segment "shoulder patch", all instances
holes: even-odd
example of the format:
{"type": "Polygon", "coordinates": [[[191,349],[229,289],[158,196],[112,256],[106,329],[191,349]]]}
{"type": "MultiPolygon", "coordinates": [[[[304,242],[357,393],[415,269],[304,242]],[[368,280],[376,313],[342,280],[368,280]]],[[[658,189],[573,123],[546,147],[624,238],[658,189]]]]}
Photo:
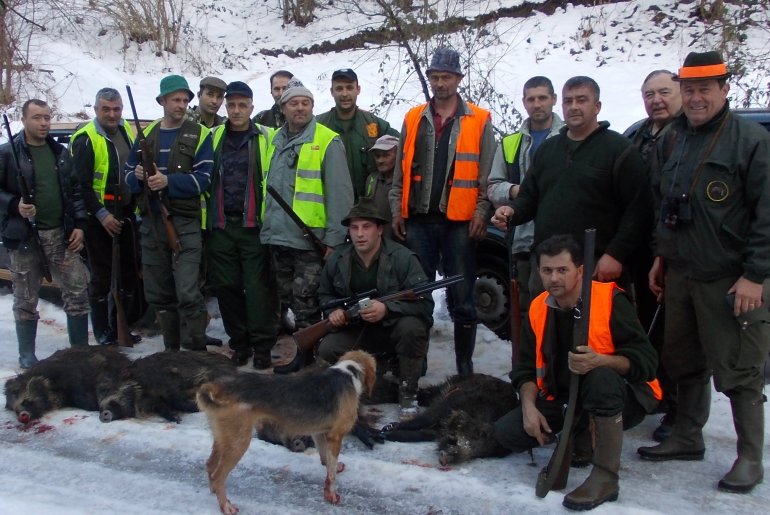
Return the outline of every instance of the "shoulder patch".
{"type": "Polygon", "coordinates": [[[379,135],[379,128],[376,122],[372,122],[374,123],[370,123],[366,126],[367,130],[368,136],[372,138],[377,138],[379,135]]]}

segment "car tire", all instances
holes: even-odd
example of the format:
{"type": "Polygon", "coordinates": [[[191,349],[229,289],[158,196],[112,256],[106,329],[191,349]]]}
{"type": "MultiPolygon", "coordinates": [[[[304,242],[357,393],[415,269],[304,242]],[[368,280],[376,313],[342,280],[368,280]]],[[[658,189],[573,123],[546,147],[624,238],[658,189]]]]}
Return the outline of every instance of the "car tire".
{"type": "Polygon", "coordinates": [[[506,340],[510,338],[510,296],[508,272],[508,265],[505,259],[492,255],[480,256],[477,269],[477,277],[474,292],[474,300],[476,307],[478,320],[492,331],[500,338],[506,340]]]}

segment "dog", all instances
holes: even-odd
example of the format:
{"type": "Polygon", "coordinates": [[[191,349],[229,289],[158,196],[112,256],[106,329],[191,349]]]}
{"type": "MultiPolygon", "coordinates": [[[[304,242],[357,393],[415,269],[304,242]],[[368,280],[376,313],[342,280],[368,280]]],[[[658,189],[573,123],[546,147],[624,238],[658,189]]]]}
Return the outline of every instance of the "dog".
{"type": "Polygon", "coordinates": [[[343,355],[335,365],[324,370],[311,369],[301,373],[286,376],[244,373],[222,378],[202,385],[197,394],[198,407],[207,415],[213,436],[212,452],[206,463],[210,489],[216,496],[222,514],[230,515],[239,511],[227,498],[225,484],[229,474],[249,447],[254,428],[264,420],[274,423],[286,434],[311,435],[319,452],[320,461],[327,471],[324,486],[324,499],[333,504],[340,503],[340,497],[335,488],[336,474],[344,470],[344,463],[337,463],[343,437],[350,432],[358,418],[359,399],[362,392],[371,393],[376,379],[376,361],[370,354],[362,351],[352,351],[343,355]]]}

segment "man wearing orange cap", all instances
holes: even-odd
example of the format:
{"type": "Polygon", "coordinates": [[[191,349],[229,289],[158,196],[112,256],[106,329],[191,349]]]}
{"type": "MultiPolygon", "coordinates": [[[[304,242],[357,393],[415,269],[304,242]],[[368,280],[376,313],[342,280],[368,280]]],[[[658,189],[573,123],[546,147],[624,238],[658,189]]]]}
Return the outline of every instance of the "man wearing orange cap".
{"type": "Polygon", "coordinates": [[[730,73],[718,52],[690,53],[674,79],[680,84],[684,112],[673,121],[668,135],[659,142],[656,162],[652,163],[652,184],[660,208],[654,263],[649,275],[649,285],[655,295],[663,294],[666,307],[664,342],[662,356],[665,367],[678,388],[678,411],[672,436],[658,446],[638,448],[644,460],[703,460],[705,449],[702,430],[709,416],[711,387],[708,382],[713,371],[715,388],[730,399],[737,438],[737,458],[731,470],[718,482],[719,490],[746,493],[763,480],[764,395],[762,366],[770,348],[770,315],[764,298],[770,275],[770,137],[762,128],[731,113],[727,99],[730,73]]]}

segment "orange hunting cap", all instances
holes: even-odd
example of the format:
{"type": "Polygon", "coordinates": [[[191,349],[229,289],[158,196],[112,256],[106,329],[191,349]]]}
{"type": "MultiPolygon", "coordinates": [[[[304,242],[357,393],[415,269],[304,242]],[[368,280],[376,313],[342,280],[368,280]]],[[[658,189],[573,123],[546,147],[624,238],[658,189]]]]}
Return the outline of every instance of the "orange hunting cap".
{"type": "Polygon", "coordinates": [[[727,66],[718,52],[714,51],[711,51],[702,53],[692,52],[686,56],[683,66],[679,69],[679,73],[672,76],[673,81],[687,81],[717,79],[725,79],[731,77],[732,74],[728,71],[727,66]]]}

